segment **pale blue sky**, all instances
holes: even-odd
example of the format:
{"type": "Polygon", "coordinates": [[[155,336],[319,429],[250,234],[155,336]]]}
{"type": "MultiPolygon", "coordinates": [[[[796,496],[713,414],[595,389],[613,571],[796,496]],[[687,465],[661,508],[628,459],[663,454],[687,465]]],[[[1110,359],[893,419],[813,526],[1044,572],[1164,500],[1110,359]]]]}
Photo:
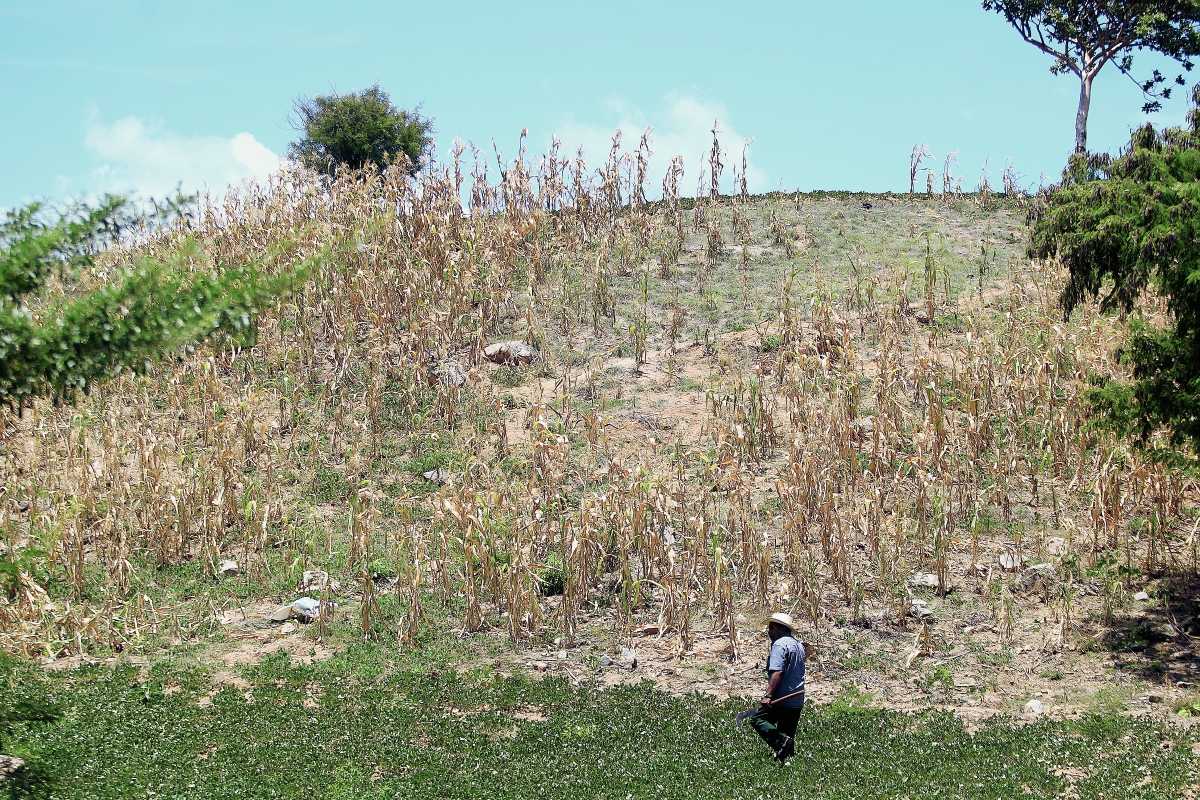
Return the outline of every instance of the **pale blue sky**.
{"type": "MultiPolygon", "coordinates": [[[[995,183],[1010,156],[1025,180],[1036,185],[1041,172],[1057,177],[1070,150],[1078,82],[1049,74],[1050,59],[1023,42],[1005,22],[972,0],[805,2],[398,2],[138,1],[0,0],[0,208],[39,198],[118,189],[158,193],[177,181],[220,189],[230,180],[268,171],[294,135],[286,120],[298,94],[358,89],[378,81],[399,106],[423,105],[436,120],[443,153],[457,136],[513,153],[521,126],[529,127],[531,151],[543,149],[553,131],[572,144],[585,143],[589,163],[602,161],[604,142],[618,124],[634,138],[642,125],[654,125],[658,166],[680,151],[692,189],[713,116],[720,117],[731,151],[751,135],[752,188],[905,190],[912,144],[927,141],[938,159],[957,148],[965,187],[973,187],[988,155],[995,183]]],[[[1136,86],[1109,66],[1096,85],[1090,131],[1092,149],[1115,149],[1144,118],[1136,86]]],[[[1182,91],[1154,120],[1177,125],[1186,110],[1182,91]]],[[[1141,71],[1164,63],[1143,56],[1141,71]]]]}

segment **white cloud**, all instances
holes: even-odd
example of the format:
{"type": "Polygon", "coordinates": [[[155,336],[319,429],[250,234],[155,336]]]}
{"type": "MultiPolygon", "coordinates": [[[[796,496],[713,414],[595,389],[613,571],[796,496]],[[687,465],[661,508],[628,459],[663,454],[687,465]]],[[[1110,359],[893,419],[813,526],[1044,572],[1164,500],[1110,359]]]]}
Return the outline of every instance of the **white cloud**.
{"type": "Polygon", "coordinates": [[[101,163],[84,183],[86,192],[130,192],[145,197],[161,197],[172,194],[178,184],[184,191],[209,190],[219,193],[245,179],[262,180],[281,167],[281,158],[246,131],[229,138],[214,136],[183,137],[165,129],[161,122],[147,122],[133,116],[106,125],[94,113],[85,125],[85,146],[101,163]]]}
{"type": "MultiPolygon", "coordinates": [[[[721,180],[721,190],[727,194],[733,185],[733,168],[735,164],[740,173],[745,136],[734,128],[723,104],[702,100],[690,95],[673,93],[665,98],[665,109],[650,115],[617,99],[609,104],[620,120],[613,126],[584,124],[573,121],[560,126],[556,133],[563,142],[563,151],[573,156],[577,147],[582,146],[588,166],[593,170],[603,164],[611,147],[611,138],[617,128],[622,131],[624,152],[634,151],[647,124],[654,127],[650,144],[654,155],[650,163],[646,188],[648,197],[661,196],[661,182],[672,157],[678,155],[683,157],[685,173],[681,188],[686,196],[694,195],[701,168],[707,171],[706,159],[711,147],[713,121],[719,119],[718,138],[723,150],[722,160],[725,166],[721,180]]],[[[747,183],[750,191],[762,192],[771,189],[769,175],[753,163],[753,145],[748,158],[747,183]]]]}

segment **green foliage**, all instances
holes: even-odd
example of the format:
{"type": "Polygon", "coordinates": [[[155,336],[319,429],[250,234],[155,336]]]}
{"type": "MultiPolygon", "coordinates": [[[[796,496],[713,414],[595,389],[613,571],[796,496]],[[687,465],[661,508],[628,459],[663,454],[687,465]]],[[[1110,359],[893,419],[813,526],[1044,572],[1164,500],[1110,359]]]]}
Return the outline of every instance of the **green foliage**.
{"type": "Polygon", "coordinates": [[[507,388],[515,388],[520,386],[525,382],[526,376],[526,370],[520,368],[507,366],[501,366],[496,371],[494,375],[495,381],[500,385],[507,388]]]}
{"type": "Polygon", "coordinates": [[[313,473],[312,498],[315,502],[325,504],[340,504],[346,502],[354,491],[343,474],[334,469],[318,466],[313,473]]]}
{"type": "Polygon", "coordinates": [[[13,690],[4,692],[2,696],[3,701],[0,705],[0,752],[4,752],[5,743],[18,724],[56,722],[63,716],[59,707],[35,691],[31,691],[31,686],[22,685],[13,690]]]}
{"type": "Polygon", "coordinates": [[[50,696],[45,682],[39,679],[27,663],[12,661],[0,652],[0,753],[20,758],[25,765],[0,782],[0,797],[27,798],[47,796],[53,787],[53,773],[35,752],[31,753],[20,740],[22,732],[35,731],[38,726],[60,721],[64,711],[50,696]]]}
{"type": "Polygon", "coordinates": [[[1113,632],[1104,640],[1103,645],[1108,649],[1115,652],[1141,652],[1154,645],[1169,641],[1169,637],[1149,622],[1142,622],[1127,630],[1113,632]]]}
{"type": "Polygon", "coordinates": [[[440,469],[445,469],[451,471],[458,471],[462,469],[465,462],[464,456],[461,452],[443,447],[437,447],[414,455],[407,464],[407,469],[414,475],[419,477],[425,473],[440,469]]]}
{"type": "Polygon", "coordinates": [[[289,155],[309,167],[326,174],[332,174],[340,168],[359,169],[372,164],[382,169],[401,159],[406,159],[410,171],[415,171],[419,166],[423,151],[432,138],[432,120],[421,116],[418,109],[409,111],[393,106],[388,95],[377,84],[360,92],[323,95],[298,100],[295,108],[297,129],[304,133],[300,140],[289,145],[289,155]]]}
{"type": "Polygon", "coordinates": [[[545,596],[557,596],[565,593],[566,579],[561,556],[556,552],[550,552],[545,565],[537,569],[536,574],[541,594],[545,596]]]}
{"type": "Polygon", "coordinates": [[[1141,798],[1179,796],[1194,778],[1193,732],[1169,730],[1174,748],[1160,746],[1167,732],[1150,719],[1114,714],[1020,725],[1002,719],[985,722],[971,735],[951,713],[909,714],[866,708],[863,696],[847,693],[837,706],[807,706],[798,726],[797,753],[788,769],[780,769],[755,735],[734,726],[731,715],[750,701],[733,699],[722,705],[703,695],[673,697],[646,684],[602,689],[588,683],[575,687],[562,678],[463,676],[438,668],[384,671],[381,661],[396,658],[395,649],[380,648],[372,664],[359,645],[325,662],[300,664],[279,653],[246,672],[250,690],[225,686],[206,708],[196,704],[210,689],[196,670],[154,668],[148,676],[131,667],[87,667],[50,680],[70,682],[63,724],[26,730],[21,739],[60,780],[55,796],[66,798],[170,797],[191,798],[271,797],[544,798],[612,797],[701,798],[758,797],[845,800],[852,798],[1053,798],[1071,789],[1060,768],[1076,764],[1087,774],[1073,786],[1078,797],[1141,798]]]}
{"type": "Polygon", "coordinates": [[[768,353],[777,351],[781,347],[783,343],[782,337],[777,334],[766,334],[761,338],[760,348],[762,352],[768,353]]]}
{"type": "Polygon", "coordinates": [[[1196,221],[1200,203],[1200,89],[1193,94],[1197,107],[1189,113],[1189,128],[1158,131],[1148,124],[1134,132],[1128,149],[1119,158],[1073,156],[1062,183],[1032,215],[1033,231],[1029,253],[1034,258],[1059,257],[1070,273],[1060,301],[1068,315],[1088,297],[1100,297],[1101,309],[1135,312],[1141,294],[1151,288],[1164,298],[1170,315],[1167,326],[1158,326],[1138,313],[1131,319],[1130,336],[1119,356],[1132,367],[1134,382],[1097,382],[1089,398],[1103,421],[1121,433],[1134,433],[1144,446],[1160,425],[1169,428],[1171,445],[1200,451],[1200,227],[1196,221]]]}
{"type": "Polygon", "coordinates": [[[41,548],[28,545],[19,549],[15,547],[9,530],[6,530],[6,547],[4,556],[0,558],[0,593],[4,594],[10,602],[15,598],[20,588],[21,580],[20,576],[22,572],[36,575],[41,561],[47,555],[41,548]]]}
{"type": "Polygon", "coordinates": [[[222,331],[252,337],[255,311],[287,286],[295,276],[274,278],[264,275],[259,264],[225,265],[213,273],[199,268],[200,254],[197,243],[186,240],[165,258],[144,256],[91,291],[79,291],[71,284],[74,274],[139,221],[124,198],[109,195],[95,207],[81,207],[59,214],[36,203],[8,214],[0,225],[0,400],[21,408],[31,397],[49,395],[64,401],[125,369],[144,370],[151,363],[183,345],[222,331]],[[60,292],[47,292],[46,281],[56,271],[61,275],[60,292]]]}

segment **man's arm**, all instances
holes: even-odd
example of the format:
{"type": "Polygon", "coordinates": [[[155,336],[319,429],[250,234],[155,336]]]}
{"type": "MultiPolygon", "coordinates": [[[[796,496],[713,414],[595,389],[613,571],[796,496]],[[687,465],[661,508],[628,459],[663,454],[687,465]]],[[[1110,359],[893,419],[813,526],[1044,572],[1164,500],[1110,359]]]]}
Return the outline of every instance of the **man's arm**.
{"type": "Polygon", "coordinates": [[[783,677],[783,670],[776,670],[770,674],[765,696],[761,699],[761,705],[765,708],[769,708],[772,700],[778,689],[783,677]]]}

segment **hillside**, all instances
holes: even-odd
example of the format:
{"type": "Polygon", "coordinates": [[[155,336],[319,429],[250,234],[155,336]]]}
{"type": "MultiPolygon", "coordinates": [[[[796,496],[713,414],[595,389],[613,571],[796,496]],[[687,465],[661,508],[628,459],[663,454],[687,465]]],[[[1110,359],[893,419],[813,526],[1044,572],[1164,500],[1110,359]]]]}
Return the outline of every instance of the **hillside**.
{"type": "MultiPolygon", "coordinates": [[[[631,162],[609,162],[594,181],[552,153],[536,168],[518,160],[499,187],[448,168],[413,183],[375,176],[323,185],[299,174],[237,197],[143,246],[176,249],[195,239],[207,264],[324,256],[305,288],[259,320],[257,342],[218,341],[140,376],[126,375],[72,407],[41,405],[9,419],[4,441],[6,551],[22,564],[20,587],[0,603],[0,645],[56,669],[107,658],[144,669],[187,652],[207,667],[206,678],[159,685],[203,708],[229,686],[256,692],[252,665],[280,651],[303,663],[328,657],[365,638],[395,658],[501,676],[553,674],[578,687],[649,681],[669,693],[751,697],[760,687],[766,615],[789,609],[813,646],[812,702],[951,711],[972,730],[994,715],[1028,715],[1028,700],[1056,720],[1099,710],[1186,716],[1193,702],[1197,484],[1088,425],[1081,394],[1092,377],[1113,375],[1123,322],[1086,309],[1064,321],[1056,303],[1063,275],[1024,256],[1025,198],[824,193],[690,199],[643,203],[631,162]],[[278,607],[306,594],[321,604],[313,623],[267,619],[278,607]],[[459,185],[472,196],[471,214],[458,213],[459,185]]],[[[137,251],[109,252],[95,280],[137,251]]]]}

